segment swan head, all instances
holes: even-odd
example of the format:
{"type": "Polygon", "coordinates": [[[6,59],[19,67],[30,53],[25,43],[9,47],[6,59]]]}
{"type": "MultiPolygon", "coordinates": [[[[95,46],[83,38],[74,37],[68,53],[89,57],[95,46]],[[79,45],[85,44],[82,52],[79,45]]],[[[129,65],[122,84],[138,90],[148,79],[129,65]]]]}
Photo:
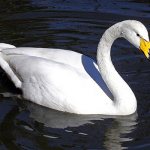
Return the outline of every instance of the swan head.
{"type": "Polygon", "coordinates": [[[141,22],[133,20],[126,20],[128,21],[123,21],[121,25],[121,32],[120,30],[121,35],[120,36],[125,38],[127,40],[137,48],[141,50],[149,60],[150,50],[150,44],[149,39],[148,32],[146,28],[141,22]]]}

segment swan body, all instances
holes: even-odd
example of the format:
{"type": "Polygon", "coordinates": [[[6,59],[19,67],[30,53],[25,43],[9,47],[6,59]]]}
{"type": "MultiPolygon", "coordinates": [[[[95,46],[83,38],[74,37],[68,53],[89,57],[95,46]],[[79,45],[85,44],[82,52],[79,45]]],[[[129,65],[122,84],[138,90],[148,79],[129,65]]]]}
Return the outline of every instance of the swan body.
{"type": "MultiPolygon", "coordinates": [[[[59,49],[35,48],[25,47],[27,48],[16,48],[12,45],[3,44],[5,43],[0,44],[0,65],[2,69],[6,72],[16,87],[21,89],[23,93],[23,97],[37,104],[61,111],[79,114],[95,114],[118,115],[127,115],[131,114],[135,112],[137,107],[136,99],[133,92],[127,84],[121,77],[115,69],[111,61],[110,53],[111,47],[115,39],[122,37],[126,39],[136,47],[140,49],[140,39],[144,39],[144,42],[149,40],[148,33],[144,25],[137,21],[132,20],[128,20],[116,24],[106,30],[101,39],[98,45],[97,54],[97,63],[92,59],[82,54],[71,51],[59,49]]],[[[142,50],[146,53],[145,48],[142,47],[142,50]]]]}

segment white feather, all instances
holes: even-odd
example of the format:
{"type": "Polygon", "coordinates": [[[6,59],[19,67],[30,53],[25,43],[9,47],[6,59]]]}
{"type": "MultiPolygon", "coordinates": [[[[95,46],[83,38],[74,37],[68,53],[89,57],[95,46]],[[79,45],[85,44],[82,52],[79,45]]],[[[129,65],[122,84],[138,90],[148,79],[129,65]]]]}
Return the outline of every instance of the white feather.
{"type": "Polygon", "coordinates": [[[139,39],[136,39],[134,32],[134,25],[136,24],[135,29],[144,37],[148,39],[147,35],[147,31],[145,27],[140,22],[134,21],[125,21],[114,25],[107,30],[102,37],[98,46],[97,57],[98,66],[95,61],[90,58],[86,56],[76,52],[58,49],[34,48],[16,48],[10,47],[2,49],[0,53],[0,65],[8,75],[17,87],[21,89],[23,93],[24,98],[31,100],[31,101],[44,106],[58,110],[72,113],[83,114],[96,114],[119,115],[126,115],[134,113],[136,110],[137,105],[136,103],[136,99],[132,91],[129,87],[116,71],[111,61],[110,54],[111,47],[113,43],[116,38],[124,36],[128,40],[129,38],[127,37],[133,35],[134,41],[129,41],[137,47],[139,46],[139,39]],[[130,32],[125,33],[126,31],[126,26],[130,32]]]}

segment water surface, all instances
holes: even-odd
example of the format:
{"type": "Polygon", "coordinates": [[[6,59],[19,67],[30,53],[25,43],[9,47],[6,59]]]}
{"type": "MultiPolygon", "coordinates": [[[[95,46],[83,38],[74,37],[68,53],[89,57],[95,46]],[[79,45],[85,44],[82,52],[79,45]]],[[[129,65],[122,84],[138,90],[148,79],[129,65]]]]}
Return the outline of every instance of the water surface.
{"type": "MultiPolygon", "coordinates": [[[[150,95],[150,64],[139,50],[130,45],[127,41],[120,39],[115,42],[112,51],[112,59],[116,68],[132,89],[137,97],[138,105],[137,113],[130,116],[122,117],[96,115],[92,116],[73,115],[71,114],[58,112],[50,109],[45,108],[16,97],[15,95],[20,93],[12,84],[2,70],[0,72],[0,93],[5,93],[5,95],[1,95],[0,100],[0,150],[47,150],[51,149],[56,150],[71,150],[69,149],[80,150],[92,149],[97,150],[117,150],[121,149],[144,150],[150,150],[150,95]]],[[[95,59],[97,45],[102,34],[107,28],[117,22],[128,19],[135,19],[143,22],[150,32],[150,4],[148,0],[139,1],[137,0],[106,0],[88,0],[84,1],[78,0],[46,0],[42,1],[38,0],[24,0],[20,1],[0,0],[0,42],[10,43],[18,47],[26,46],[35,47],[51,47],[72,50],[85,54],[95,59]]]]}

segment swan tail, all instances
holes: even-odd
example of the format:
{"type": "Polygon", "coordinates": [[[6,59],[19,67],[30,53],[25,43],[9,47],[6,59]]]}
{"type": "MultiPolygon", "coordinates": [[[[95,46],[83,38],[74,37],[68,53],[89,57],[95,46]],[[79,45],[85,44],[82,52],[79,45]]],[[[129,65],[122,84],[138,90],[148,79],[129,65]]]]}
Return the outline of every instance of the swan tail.
{"type": "Polygon", "coordinates": [[[0,52],[2,49],[11,48],[17,48],[13,45],[4,43],[0,43],[0,52]]]}
{"type": "Polygon", "coordinates": [[[15,85],[17,88],[21,88],[21,84],[23,84],[21,82],[12,69],[6,60],[4,59],[3,55],[3,51],[4,49],[17,48],[14,46],[9,44],[1,43],[0,44],[0,66],[6,73],[15,85]]]}

